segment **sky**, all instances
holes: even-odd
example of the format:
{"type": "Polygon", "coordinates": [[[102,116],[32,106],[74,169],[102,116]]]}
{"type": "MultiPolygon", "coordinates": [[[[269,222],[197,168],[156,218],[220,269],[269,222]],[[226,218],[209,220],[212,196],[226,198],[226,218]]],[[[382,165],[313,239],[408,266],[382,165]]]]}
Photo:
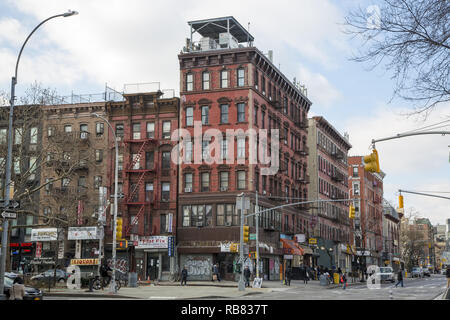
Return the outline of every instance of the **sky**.
{"type": "MultiPolygon", "coordinates": [[[[188,21],[228,16],[234,16],[255,38],[254,45],[265,53],[273,49],[274,63],[291,81],[295,78],[308,88],[308,97],[313,103],[308,116],[324,116],[341,134],[348,133],[352,147],[348,154],[360,156],[371,154],[371,139],[385,138],[447,120],[450,116],[450,103],[442,104],[425,120],[421,117],[404,115],[413,109],[410,104],[399,99],[392,99],[394,82],[389,71],[381,66],[369,71],[369,65],[350,61],[362,44],[356,39],[352,39],[343,32],[343,21],[349,9],[368,8],[378,0],[325,0],[279,1],[251,0],[242,1],[172,0],[159,1],[129,0],[125,1],[113,0],[82,1],[78,0],[1,0],[0,6],[0,91],[10,93],[10,86],[19,50],[29,33],[43,20],[51,16],[73,10],[79,11],[79,15],[51,20],[38,29],[28,41],[20,61],[16,93],[19,97],[29,85],[37,81],[44,87],[55,89],[61,95],[103,93],[106,85],[121,92],[126,84],[160,82],[160,89],[174,89],[177,95],[179,91],[179,65],[177,57],[189,36],[188,21]]],[[[384,182],[384,198],[398,207],[398,190],[449,192],[439,194],[450,198],[450,136],[428,135],[398,139],[377,143],[381,169],[386,175],[384,182]]],[[[443,224],[450,216],[450,200],[408,194],[404,194],[405,210],[430,219],[433,224],[443,224]]],[[[450,131],[450,125],[440,129],[450,131]]]]}

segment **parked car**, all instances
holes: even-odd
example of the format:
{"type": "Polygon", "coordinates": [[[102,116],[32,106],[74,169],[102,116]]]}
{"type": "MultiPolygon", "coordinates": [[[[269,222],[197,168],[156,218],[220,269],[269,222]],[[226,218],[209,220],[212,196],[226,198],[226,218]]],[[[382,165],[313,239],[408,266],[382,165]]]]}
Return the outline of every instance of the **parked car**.
{"type": "Polygon", "coordinates": [[[375,276],[381,280],[381,282],[386,281],[395,282],[395,279],[393,269],[390,267],[381,267],[380,266],[379,271],[375,276]]]}
{"type": "Polygon", "coordinates": [[[412,270],[411,274],[413,278],[416,277],[423,278],[424,276],[423,269],[420,267],[413,267],[412,270]]]}
{"type": "MultiPolygon", "coordinates": [[[[47,281],[55,276],[55,271],[54,269],[50,269],[35,276],[31,277],[32,282],[33,281],[47,281]]],[[[67,272],[61,269],[56,269],[56,281],[59,282],[65,282],[67,279],[69,275],[67,272]]]]}
{"type": "MultiPolygon", "coordinates": [[[[43,299],[43,295],[42,291],[36,288],[28,286],[25,286],[25,293],[24,300],[41,300],[43,299]]],[[[4,295],[5,293],[7,299],[9,299],[9,292],[13,284],[14,280],[14,278],[10,278],[5,272],[4,283],[4,295]]]]}
{"type": "Polygon", "coordinates": [[[425,277],[425,276],[429,277],[431,276],[430,271],[428,268],[421,268],[423,272],[423,276],[425,277]]]}

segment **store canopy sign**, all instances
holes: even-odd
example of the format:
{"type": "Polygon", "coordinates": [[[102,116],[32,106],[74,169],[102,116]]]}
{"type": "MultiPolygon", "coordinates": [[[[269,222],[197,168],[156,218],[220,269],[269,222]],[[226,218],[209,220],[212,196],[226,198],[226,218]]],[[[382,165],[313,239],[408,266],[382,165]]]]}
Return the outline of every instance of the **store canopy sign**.
{"type": "Polygon", "coordinates": [[[70,265],[99,265],[99,259],[71,259],[70,265]]]}
{"type": "Polygon", "coordinates": [[[97,227],[69,227],[68,234],[68,240],[94,240],[99,239],[98,230],[97,232],[97,227]]]}
{"type": "Polygon", "coordinates": [[[138,241],[138,245],[135,249],[168,249],[168,236],[150,236],[148,237],[140,237],[138,241]]]}
{"type": "Polygon", "coordinates": [[[57,228],[47,228],[43,229],[32,229],[31,236],[31,240],[32,242],[41,241],[57,241],[58,239],[58,233],[57,228]]]}

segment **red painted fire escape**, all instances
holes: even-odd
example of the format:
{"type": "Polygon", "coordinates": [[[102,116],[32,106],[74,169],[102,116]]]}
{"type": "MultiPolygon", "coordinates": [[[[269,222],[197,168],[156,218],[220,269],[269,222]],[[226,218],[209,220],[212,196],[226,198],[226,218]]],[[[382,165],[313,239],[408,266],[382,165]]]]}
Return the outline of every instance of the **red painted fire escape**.
{"type": "Polygon", "coordinates": [[[140,191],[148,174],[155,173],[155,163],[152,168],[135,167],[137,163],[141,163],[141,160],[145,158],[145,152],[148,151],[148,147],[157,141],[153,139],[148,138],[144,139],[136,139],[124,140],[124,142],[128,147],[128,156],[136,155],[131,162],[123,172],[124,185],[127,180],[129,188],[123,189],[124,195],[124,212],[126,212],[128,217],[132,215],[135,211],[130,208],[139,207],[138,213],[136,215],[127,225],[125,235],[128,236],[135,225],[139,226],[137,232],[132,232],[133,234],[144,235],[144,214],[146,208],[150,208],[151,202],[145,199],[145,186],[144,189],[144,201],[140,201],[140,191]],[[137,145],[139,148],[137,153],[132,152],[137,148],[137,145]],[[136,183],[136,175],[138,176],[137,183],[136,183]],[[134,184],[133,188],[130,187],[134,184]]]}

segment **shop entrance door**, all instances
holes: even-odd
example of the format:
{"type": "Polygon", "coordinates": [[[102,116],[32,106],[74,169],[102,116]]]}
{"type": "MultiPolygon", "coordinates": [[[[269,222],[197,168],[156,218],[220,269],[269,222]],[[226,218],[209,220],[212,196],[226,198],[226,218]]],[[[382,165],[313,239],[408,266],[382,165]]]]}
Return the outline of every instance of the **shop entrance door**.
{"type": "Polygon", "coordinates": [[[157,280],[158,278],[160,261],[159,263],[159,256],[157,255],[151,256],[153,255],[149,255],[147,258],[147,278],[150,277],[150,280],[157,280]]]}

